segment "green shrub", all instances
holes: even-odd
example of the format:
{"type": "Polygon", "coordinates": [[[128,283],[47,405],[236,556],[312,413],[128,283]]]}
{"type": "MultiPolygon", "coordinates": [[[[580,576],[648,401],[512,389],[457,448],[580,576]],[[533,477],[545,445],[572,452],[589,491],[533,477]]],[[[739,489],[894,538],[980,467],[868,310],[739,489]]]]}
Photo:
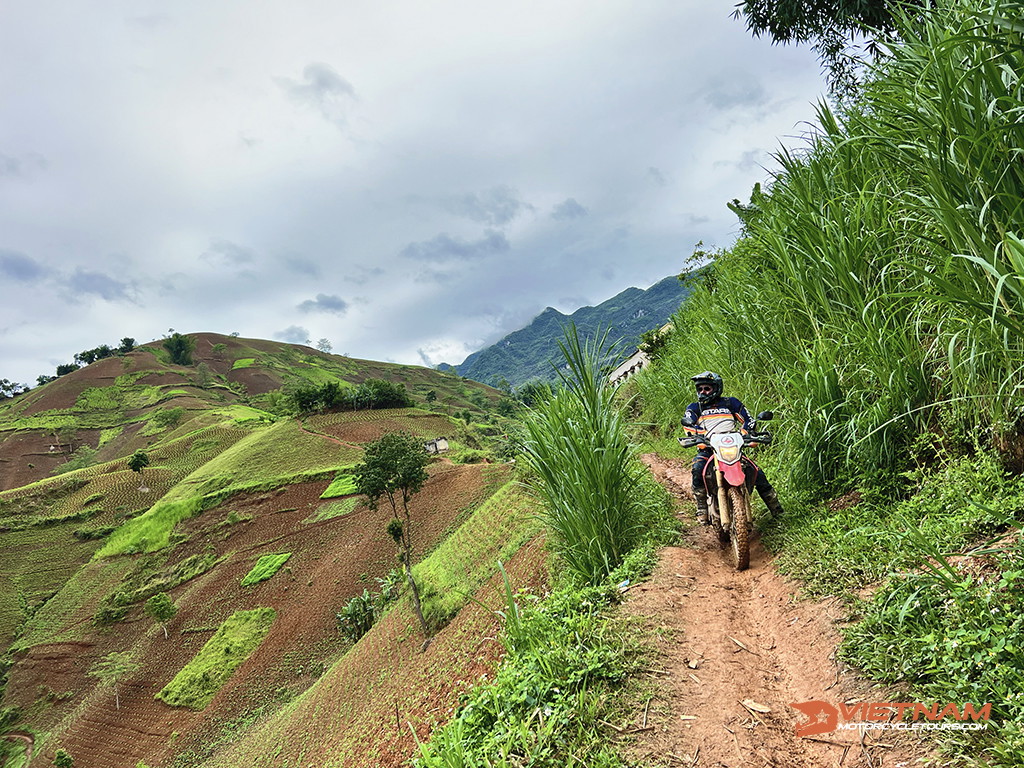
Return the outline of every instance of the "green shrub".
{"type": "Polygon", "coordinates": [[[663,492],[638,492],[651,483],[650,474],[635,457],[627,437],[625,419],[614,401],[614,391],[601,371],[604,338],[581,342],[573,325],[569,325],[560,346],[570,373],[562,374],[562,386],[549,397],[538,401],[526,417],[522,453],[530,474],[527,484],[543,502],[542,518],[554,534],[554,546],[569,570],[585,581],[598,582],[619,565],[626,554],[651,534],[651,530],[667,520],[667,495],[663,492]]]}
{"type": "Polygon", "coordinates": [[[285,553],[267,554],[262,556],[253,567],[241,581],[240,585],[244,587],[253,585],[268,579],[272,577],[284,564],[290,558],[292,553],[287,552],[285,553]]]}

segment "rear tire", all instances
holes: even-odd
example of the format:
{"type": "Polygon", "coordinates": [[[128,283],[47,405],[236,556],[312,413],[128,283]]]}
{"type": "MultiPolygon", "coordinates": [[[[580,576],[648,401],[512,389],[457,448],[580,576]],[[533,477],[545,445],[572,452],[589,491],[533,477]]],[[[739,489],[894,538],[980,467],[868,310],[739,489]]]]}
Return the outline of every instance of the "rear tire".
{"type": "Polygon", "coordinates": [[[732,543],[734,564],[738,572],[749,568],[749,535],[751,518],[749,496],[745,488],[729,486],[728,491],[728,496],[731,509],[731,517],[730,532],[732,543]]]}

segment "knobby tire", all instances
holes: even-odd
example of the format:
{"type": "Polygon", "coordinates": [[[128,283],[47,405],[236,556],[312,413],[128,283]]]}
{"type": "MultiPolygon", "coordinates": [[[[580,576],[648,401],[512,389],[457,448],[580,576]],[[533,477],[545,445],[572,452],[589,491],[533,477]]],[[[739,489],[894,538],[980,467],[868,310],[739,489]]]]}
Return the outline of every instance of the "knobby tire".
{"type": "Polygon", "coordinates": [[[731,520],[730,531],[732,544],[734,564],[737,570],[741,571],[748,568],[750,559],[749,542],[750,523],[751,519],[749,496],[745,488],[730,486],[728,490],[728,496],[731,509],[731,520]]]}

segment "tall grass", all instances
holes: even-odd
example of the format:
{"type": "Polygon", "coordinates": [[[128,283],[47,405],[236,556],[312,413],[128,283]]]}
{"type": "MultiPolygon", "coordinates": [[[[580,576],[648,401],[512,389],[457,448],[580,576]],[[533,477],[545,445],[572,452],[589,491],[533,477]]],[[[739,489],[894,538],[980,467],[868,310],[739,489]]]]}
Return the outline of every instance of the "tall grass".
{"type": "Polygon", "coordinates": [[[634,455],[626,434],[625,419],[614,401],[614,391],[601,371],[607,334],[583,342],[572,325],[568,326],[559,344],[567,369],[559,371],[562,384],[546,399],[538,403],[525,419],[522,456],[530,472],[529,488],[544,502],[541,517],[554,534],[554,545],[569,570],[584,581],[595,583],[620,565],[626,554],[649,535],[658,518],[660,495],[652,488],[649,476],[634,455]]]}
{"type": "Polygon", "coordinates": [[[859,102],[839,110],[822,104],[802,151],[780,151],[770,190],[757,194],[744,214],[744,234],[732,250],[720,253],[674,323],[682,330],[659,365],[637,381],[651,419],[668,430],[690,399],[687,376],[707,368],[723,372],[734,395],[775,408],[784,420],[776,433],[792,483],[827,495],[866,478],[895,477],[916,434],[944,420],[961,432],[986,433],[1002,446],[1019,440],[1023,400],[1019,386],[1024,358],[1024,49],[1022,41],[1024,2],[945,0],[923,16],[903,19],[889,57],[877,66],[859,102]]]}

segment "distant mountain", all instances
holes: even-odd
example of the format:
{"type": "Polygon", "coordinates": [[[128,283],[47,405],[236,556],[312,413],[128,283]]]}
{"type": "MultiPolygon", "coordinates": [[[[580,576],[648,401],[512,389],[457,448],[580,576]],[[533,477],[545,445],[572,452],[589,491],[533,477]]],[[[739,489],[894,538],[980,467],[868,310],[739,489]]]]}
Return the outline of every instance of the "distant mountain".
{"type": "Polygon", "coordinates": [[[563,335],[562,327],[572,321],[583,336],[590,336],[599,330],[610,329],[609,340],[622,338],[619,346],[620,358],[634,351],[643,332],[663,325],[678,308],[689,291],[674,275],[660,281],[646,290],[630,287],[599,305],[582,307],[568,316],[549,306],[527,326],[506,336],[495,344],[472,354],[457,366],[439,365],[439,370],[454,370],[462,377],[493,385],[503,378],[514,388],[532,379],[551,380],[555,378],[551,362],[560,359],[557,342],[563,335]]]}

